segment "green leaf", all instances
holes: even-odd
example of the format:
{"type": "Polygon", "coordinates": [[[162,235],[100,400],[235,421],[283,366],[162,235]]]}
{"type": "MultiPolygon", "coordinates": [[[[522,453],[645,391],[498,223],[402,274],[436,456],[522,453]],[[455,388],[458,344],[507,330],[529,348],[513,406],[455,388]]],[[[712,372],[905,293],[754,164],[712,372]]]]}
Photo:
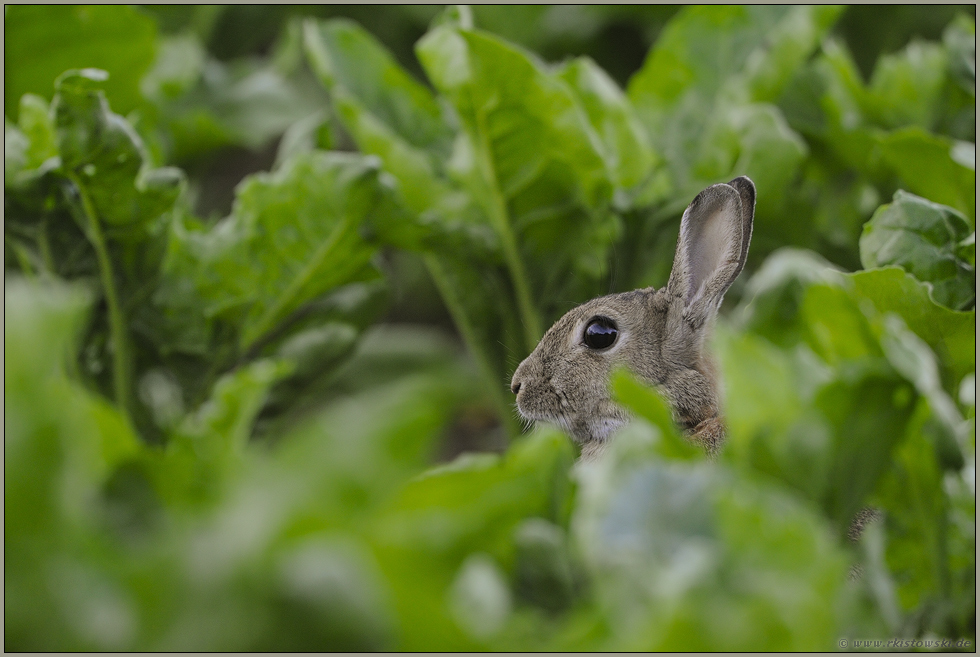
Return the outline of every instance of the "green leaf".
{"type": "Polygon", "coordinates": [[[814,648],[834,639],[835,623],[825,597],[841,588],[845,562],[823,523],[809,509],[772,488],[751,483],[716,465],[659,463],[623,452],[617,463],[597,463],[593,472],[583,472],[581,498],[573,522],[576,538],[594,577],[598,606],[606,630],[593,645],[598,650],[742,649],[757,650],[814,648]]]}
{"type": "Polygon", "coordinates": [[[119,5],[70,6],[66,5],[24,5],[10,8],[5,14],[5,57],[16,64],[7,71],[5,77],[5,116],[18,117],[17,104],[24,93],[33,93],[49,100],[52,96],[54,79],[68,69],[99,68],[111,73],[105,89],[116,110],[126,114],[142,103],[138,84],[154,58],[156,47],[156,26],[153,20],[134,7],[119,5]]]}
{"type": "Polygon", "coordinates": [[[204,70],[207,58],[205,48],[197,38],[189,33],[160,39],[157,55],[152,67],[142,79],[141,86],[143,93],[149,98],[161,103],[189,93],[198,82],[204,70]]]}
{"type": "Polygon", "coordinates": [[[500,241],[524,334],[524,349],[530,350],[543,333],[540,317],[556,317],[561,310],[549,300],[595,293],[596,283],[606,273],[604,254],[619,232],[619,218],[609,210],[613,188],[600,152],[601,143],[568,85],[520,50],[484,33],[441,26],[431,31],[415,49],[435,88],[447,97],[459,115],[463,130],[456,142],[449,168],[450,177],[462,184],[483,211],[500,241]]]}
{"type": "Polygon", "coordinates": [[[950,206],[963,213],[974,225],[976,213],[975,172],[952,158],[953,141],[947,138],[930,134],[916,127],[912,127],[893,132],[883,137],[881,142],[882,160],[899,175],[905,188],[914,193],[938,203],[950,206]]]}
{"type": "MultiPolygon", "coordinates": [[[[611,191],[605,178],[605,167],[597,149],[595,136],[567,86],[543,72],[528,55],[490,35],[478,32],[439,27],[427,35],[417,46],[417,52],[433,84],[451,100],[473,141],[479,161],[476,165],[485,182],[506,197],[514,196],[541,175],[550,161],[560,163],[573,176],[574,192],[581,201],[592,207],[603,203],[611,191]]],[[[482,189],[482,195],[493,193],[494,189],[482,189]]],[[[490,199],[480,198],[489,207],[490,199]]]]}
{"type": "Polygon", "coordinates": [[[941,90],[947,74],[948,61],[946,53],[940,44],[917,41],[911,43],[901,52],[880,57],[875,67],[864,101],[865,112],[873,123],[885,128],[896,128],[914,125],[926,129],[933,127],[941,90]]]}
{"type": "MultiPolygon", "coordinates": [[[[679,203],[686,204],[703,186],[737,175],[750,175],[761,191],[770,187],[768,172],[780,174],[772,179],[772,190],[781,190],[785,179],[793,174],[806,150],[801,141],[784,126],[778,112],[764,103],[777,99],[785,86],[841,12],[838,7],[687,7],[672,18],[640,69],[629,82],[628,95],[654,141],[655,148],[666,160],[679,203]],[[775,145],[779,163],[769,166],[764,154],[775,145]],[[741,149],[757,154],[739,158],[741,149]]],[[[760,202],[767,204],[774,194],[759,193],[760,202]]]]}
{"type": "Polygon", "coordinates": [[[150,473],[161,499],[177,508],[202,504],[211,505],[220,500],[235,476],[240,476],[248,442],[257,416],[273,384],[284,377],[293,367],[286,361],[259,360],[224,376],[214,385],[210,399],[185,417],[174,429],[162,457],[148,461],[150,473]]]}
{"type": "Polygon", "coordinates": [[[378,120],[415,148],[440,148],[446,151],[451,133],[431,92],[402,69],[391,55],[365,30],[351,21],[334,20],[319,24],[308,20],[304,25],[304,43],[308,58],[317,74],[328,89],[338,87],[354,98],[378,120]]]}
{"type": "Polygon", "coordinates": [[[529,518],[543,518],[562,525],[566,523],[571,490],[568,474],[574,451],[567,438],[556,431],[541,431],[514,443],[506,455],[472,454],[426,472],[409,483],[378,516],[372,532],[374,546],[383,554],[403,629],[402,647],[409,650],[439,644],[472,647],[475,639],[460,632],[447,601],[458,569],[470,553],[488,554],[505,572],[513,573],[518,550],[514,532],[529,518]]]}
{"type": "MultiPolygon", "coordinates": [[[[713,98],[722,88],[739,84],[737,78],[754,52],[760,51],[754,58],[764,57],[763,39],[779,30],[782,22],[791,10],[785,7],[713,7],[689,7],[674,16],[648,55],[643,67],[629,82],[629,96],[651,126],[658,125],[657,119],[683,104],[692,109],[691,100],[696,98],[708,104],[701,113],[711,108],[713,98]]],[[[797,57],[805,57],[807,53],[802,53],[797,57]]]]}
{"type": "Polygon", "coordinates": [[[930,298],[928,287],[898,267],[888,267],[871,271],[853,273],[846,276],[853,282],[856,293],[870,300],[881,313],[893,312],[901,316],[910,329],[931,347],[937,355],[944,371],[944,382],[947,387],[960,380],[967,374],[975,370],[975,311],[965,312],[955,311],[939,305],[930,298]]]}
{"type": "Polygon", "coordinates": [[[659,433],[659,439],[655,446],[654,451],[667,459],[689,460],[697,457],[701,452],[696,446],[682,436],[673,420],[670,408],[661,395],[638,380],[627,371],[621,370],[612,375],[611,386],[617,401],[655,427],[659,433]]]}
{"type": "Polygon", "coordinates": [[[748,281],[742,303],[735,315],[739,320],[739,326],[765,337],[772,342],[782,347],[790,347],[801,340],[804,327],[800,326],[797,317],[807,288],[814,283],[834,283],[839,281],[839,270],[830,263],[811,251],[783,248],[771,254],[762,265],[748,281]]]}
{"type": "Polygon", "coordinates": [[[331,150],[336,138],[333,133],[335,129],[326,111],[320,110],[290,126],[283,135],[277,150],[275,168],[282,167],[290,158],[299,154],[317,150],[331,150]]]}
{"type": "Polygon", "coordinates": [[[124,598],[93,562],[114,551],[99,532],[104,518],[100,501],[102,488],[120,464],[142,453],[141,445],[121,413],[67,376],[77,358],[79,338],[92,297],[82,288],[57,283],[31,284],[7,276],[4,299],[4,519],[7,592],[19,604],[5,612],[5,637],[9,644],[29,649],[124,649],[132,636],[131,611],[124,598]],[[118,623],[111,631],[91,632],[85,610],[115,610],[118,623]],[[60,585],[47,585],[54,576],[60,585]]]}
{"type": "Polygon", "coordinates": [[[949,603],[951,576],[948,553],[949,501],[944,491],[943,472],[937,460],[937,454],[924,424],[925,413],[919,413],[915,425],[902,445],[896,452],[896,458],[887,476],[882,481],[876,496],[876,504],[880,504],[887,515],[886,527],[888,540],[885,554],[886,562],[895,582],[900,609],[907,614],[920,610],[929,612],[918,622],[934,631],[947,626],[953,613],[949,603]]]}
{"type": "Polygon", "coordinates": [[[853,280],[860,275],[885,273],[891,269],[841,276],[831,269],[792,261],[786,252],[763,268],[749,287],[760,291],[746,310],[750,325],[784,349],[778,349],[747,336],[738,337],[721,330],[720,352],[729,400],[731,439],[726,457],[779,478],[821,504],[842,533],[868,498],[890,462],[890,454],[903,438],[928,418],[928,429],[937,450],[952,467],[961,462],[961,416],[941,384],[937,361],[926,344],[895,315],[882,316],[853,280]],[[767,325],[772,302],[785,309],[767,325]],[[923,398],[923,410],[913,418],[916,396],[923,398]],[[779,414],[771,413],[774,393],[779,414]]]}
{"type": "Polygon", "coordinates": [[[370,260],[377,248],[361,236],[373,222],[396,222],[404,220],[379,179],[377,160],[348,154],[313,152],[292,160],[275,173],[254,175],[240,185],[232,214],[208,231],[176,225],[164,270],[158,301],[176,323],[181,312],[203,313],[204,329],[198,324],[175,324],[175,330],[186,335],[185,348],[200,349],[216,317],[231,323],[237,332],[239,349],[249,349],[302,305],[341,285],[363,279],[371,270],[370,260]]]}
{"type": "Polygon", "coordinates": [[[221,378],[214,387],[211,398],[192,414],[187,416],[178,428],[175,444],[183,442],[191,447],[200,461],[217,462],[229,460],[229,456],[240,456],[244,450],[251,433],[252,426],[270,387],[293,369],[292,364],[285,361],[257,360],[221,378]]]}
{"type": "Polygon", "coordinates": [[[28,141],[28,146],[25,153],[25,168],[36,169],[42,166],[47,160],[58,155],[56,144],[56,137],[49,110],[49,105],[41,97],[31,94],[25,94],[20,100],[20,108],[18,122],[18,126],[28,141]]]}
{"type": "Polygon", "coordinates": [[[781,480],[811,500],[820,500],[826,489],[832,459],[831,446],[833,437],[825,419],[814,407],[813,398],[817,390],[833,378],[834,373],[807,348],[782,349],[751,333],[737,333],[719,325],[715,344],[727,393],[725,412],[728,436],[720,458],[736,465],[742,470],[756,470],[781,480]]]}
{"type": "Polygon", "coordinates": [[[828,516],[832,518],[841,534],[845,532],[856,514],[867,502],[879,479],[887,470],[892,450],[899,444],[915,408],[914,397],[911,388],[891,372],[868,372],[853,380],[837,380],[824,387],[817,393],[814,402],[828,422],[832,437],[832,457],[821,501],[828,516]]]}
{"type": "Polygon", "coordinates": [[[153,222],[172,207],[181,190],[184,177],[181,171],[171,167],[152,169],[146,166],[147,156],[142,141],[128,122],[110,110],[102,88],[107,80],[105,72],[92,69],[69,71],[59,77],[52,105],[55,121],[58,149],[64,169],[77,177],[91,199],[99,221],[104,222],[111,231],[110,236],[145,236],[153,222]]]}
{"type": "Polygon", "coordinates": [[[492,455],[466,455],[449,464],[429,470],[409,484],[397,497],[387,512],[391,517],[381,530],[385,541],[406,542],[415,550],[434,550],[459,558],[476,549],[486,551],[506,564],[513,563],[513,530],[522,519],[537,516],[560,522],[565,521],[566,497],[571,490],[567,475],[573,456],[572,446],[566,437],[556,430],[538,431],[515,443],[502,459],[492,455]]]}
{"type": "Polygon", "coordinates": [[[657,157],[651,149],[646,131],[634,115],[632,108],[622,91],[608,75],[589,58],[581,57],[564,66],[559,75],[568,84],[587,113],[591,125],[602,141],[603,151],[610,177],[620,189],[629,190],[645,180],[657,163],[657,157]]]}
{"type": "Polygon", "coordinates": [[[255,59],[242,59],[226,63],[208,56],[203,45],[193,36],[181,35],[164,42],[160,56],[143,85],[146,94],[156,101],[155,112],[149,115],[149,121],[156,124],[163,137],[162,147],[171,160],[182,163],[197,160],[211,152],[230,145],[256,150],[262,149],[291,126],[323,108],[325,100],[322,90],[303,71],[286,75],[272,62],[255,59]]]}
{"type": "Polygon", "coordinates": [[[959,244],[968,237],[971,231],[968,223],[960,213],[950,208],[899,190],[891,203],[880,207],[865,226],[860,242],[862,265],[867,269],[897,264],[919,280],[931,284],[931,297],[942,305],[955,309],[969,308],[975,300],[975,276],[973,267],[958,258],[959,244]]]}
{"type": "Polygon", "coordinates": [[[958,14],[947,27],[943,34],[943,41],[949,57],[951,72],[957,83],[971,95],[975,97],[976,59],[975,51],[976,43],[975,19],[963,14],[958,14]]]}
{"type": "Polygon", "coordinates": [[[36,224],[40,216],[56,202],[57,195],[50,182],[54,179],[50,174],[60,166],[54,124],[47,101],[31,93],[21,97],[18,124],[14,125],[5,118],[4,185],[8,200],[8,222],[36,224]]]}
{"type": "MultiPolygon", "coordinates": [[[[17,517],[30,512],[54,494],[57,505],[78,509],[90,502],[94,489],[116,465],[137,452],[138,444],[130,428],[116,411],[67,377],[77,353],[79,334],[85,322],[92,296],[82,288],[59,284],[38,285],[15,279],[5,285],[5,401],[9,411],[5,420],[7,456],[5,471],[9,484],[47,488],[35,501],[19,500],[25,506],[14,509],[17,517]],[[47,456],[37,462],[37,469],[29,463],[42,455],[36,450],[49,450],[47,456]],[[63,477],[64,481],[44,481],[45,476],[63,477]],[[62,472],[45,470],[56,463],[62,472]],[[67,485],[71,490],[58,490],[67,485]]],[[[15,502],[8,496],[7,505],[15,502]]]]}
{"type": "Polygon", "coordinates": [[[330,21],[322,24],[307,22],[304,37],[309,58],[324,84],[330,89],[337,115],[362,152],[378,156],[384,167],[397,181],[397,192],[409,210],[418,215],[416,230],[404,223],[399,231],[380,235],[381,239],[403,248],[463,252],[481,259],[496,258],[493,233],[484,225],[486,221],[473,201],[440,174],[449,151],[452,132],[432,94],[400,67],[388,51],[366,31],[347,21],[330,21]]]}

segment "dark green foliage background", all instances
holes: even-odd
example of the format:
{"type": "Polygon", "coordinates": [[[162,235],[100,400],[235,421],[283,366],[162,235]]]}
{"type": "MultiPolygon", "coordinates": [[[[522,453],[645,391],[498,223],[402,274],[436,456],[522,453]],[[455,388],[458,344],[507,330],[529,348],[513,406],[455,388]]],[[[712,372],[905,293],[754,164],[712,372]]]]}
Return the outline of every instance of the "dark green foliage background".
{"type": "Polygon", "coordinates": [[[863,648],[855,640],[897,638],[907,647],[975,649],[975,8],[968,6],[743,7],[601,6],[17,6],[5,7],[5,648],[9,650],[605,650],[823,650],[863,648]],[[659,394],[619,371],[609,385],[636,416],[597,465],[575,464],[576,446],[556,429],[521,430],[507,385],[514,369],[558,316],[595,295],[666,283],[682,211],[699,190],[749,174],[758,189],[755,231],[746,269],[727,296],[712,344],[725,380],[728,444],[710,463],[679,435],[659,394]],[[847,538],[848,523],[866,505],[884,512],[856,544],[847,538]]]}

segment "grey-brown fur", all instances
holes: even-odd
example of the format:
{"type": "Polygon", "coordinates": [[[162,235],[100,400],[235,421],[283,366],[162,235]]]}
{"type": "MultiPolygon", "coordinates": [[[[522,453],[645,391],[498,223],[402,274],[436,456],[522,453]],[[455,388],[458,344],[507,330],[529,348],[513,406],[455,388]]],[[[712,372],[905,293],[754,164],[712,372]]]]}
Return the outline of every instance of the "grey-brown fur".
{"type": "Polygon", "coordinates": [[[699,193],[683,215],[672,272],[665,288],[648,288],[596,298],[571,310],[550,328],[533,352],[519,365],[511,382],[520,414],[528,421],[547,421],[561,426],[581,443],[584,461],[597,457],[610,435],[628,420],[627,412],[612,402],[607,383],[614,367],[624,365],[645,381],[659,388],[671,404],[675,419],[691,438],[713,454],[724,440],[724,427],[720,416],[718,382],[712,362],[705,349],[708,332],[725,292],[743,269],[751,237],[756,188],[747,177],[739,177],[727,184],[714,185],[699,193]],[[614,320],[619,332],[615,344],[602,351],[591,350],[583,341],[583,332],[589,320],[599,315],[614,320]]]}

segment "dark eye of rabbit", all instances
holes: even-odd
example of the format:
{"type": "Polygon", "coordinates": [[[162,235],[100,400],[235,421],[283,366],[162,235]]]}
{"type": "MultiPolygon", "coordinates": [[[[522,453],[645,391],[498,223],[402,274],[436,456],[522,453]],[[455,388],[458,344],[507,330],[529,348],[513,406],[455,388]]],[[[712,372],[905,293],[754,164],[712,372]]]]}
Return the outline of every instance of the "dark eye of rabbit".
{"type": "Polygon", "coordinates": [[[591,319],[585,329],[583,337],[585,344],[590,348],[596,350],[600,350],[608,348],[615,342],[618,332],[615,322],[605,317],[598,316],[591,319]]]}

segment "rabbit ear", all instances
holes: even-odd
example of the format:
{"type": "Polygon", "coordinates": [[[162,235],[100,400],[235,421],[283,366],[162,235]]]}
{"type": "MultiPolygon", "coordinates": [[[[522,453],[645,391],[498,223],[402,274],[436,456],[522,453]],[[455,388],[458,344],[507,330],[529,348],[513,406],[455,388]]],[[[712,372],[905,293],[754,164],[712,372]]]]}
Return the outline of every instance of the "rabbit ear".
{"type": "Polygon", "coordinates": [[[741,176],[727,183],[739,193],[742,211],[742,237],[740,257],[740,263],[736,277],[744,265],[746,260],[753,228],[754,211],[756,199],[756,191],[753,183],[747,176],[741,176]]]}
{"type": "Polygon", "coordinates": [[[668,284],[669,293],[683,304],[684,315],[693,321],[702,322],[719,306],[724,294],[741,271],[746,259],[751,235],[754,212],[755,190],[753,183],[747,177],[740,177],[727,184],[716,184],[702,191],[684,212],[673,266],[668,284]]]}

